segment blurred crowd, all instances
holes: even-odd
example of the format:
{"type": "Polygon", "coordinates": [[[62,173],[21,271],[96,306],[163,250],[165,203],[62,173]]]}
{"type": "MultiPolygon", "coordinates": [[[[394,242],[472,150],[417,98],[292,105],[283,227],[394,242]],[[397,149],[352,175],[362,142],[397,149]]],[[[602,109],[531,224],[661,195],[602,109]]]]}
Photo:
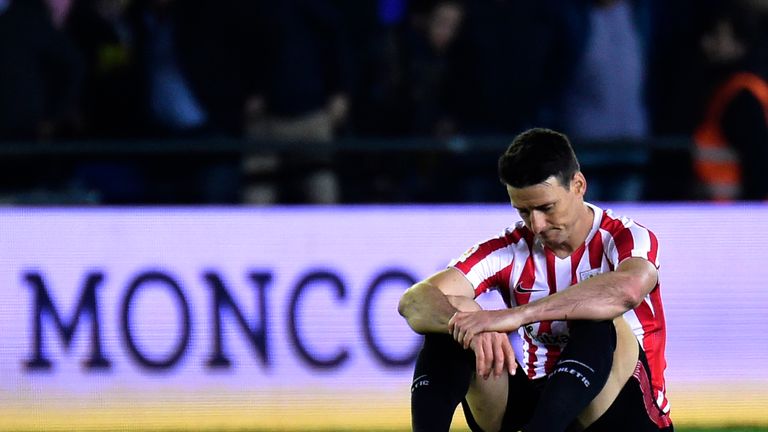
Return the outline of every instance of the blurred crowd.
{"type": "MultiPolygon", "coordinates": [[[[589,173],[591,197],[600,200],[640,200],[647,196],[647,177],[655,169],[629,170],[624,166],[650,160],[639,145],[623,153],[620,146],[666,136],[690,137],[696,188],[687,199],[768,199],[768,87],[763,80],[768,72],[768,0],[757,0],[377,0],[0,0],[0,140],[22,142],[85,140],[205,139],[218,137],[320,143],[342,138],[450,138],[460,136],[510,136],[530,126],[546,126],[566,132],[574,142],[602,142],[608,150],[603,164],[589,173]]],[[[345,201],[337,157],[320,145],[316,151],[282,153],[271,148],[237,157],[214,157],[181,168],[164,159],[155,164],[138,164],[118,158],[80,161],[69,168],[66,176],[83,190],[97,190],[102,203],[163,201],[181,185],[200,185],[187,201],[266,204],[285,202],[333,203],[345,201]],[[177,183],[163,190],[163,180],[177,183]]],[[[458,161],[442,160],[442,167],[460,172],[493,171],[486,161],[467,156],[458,161]]],[[[41,168],[14,162],[2,165],[9,179],[24,177],[22,172],[41,168]]],[[[482,183],[469,198],[484,201],[482,183]]],[[[351,163],[376,165],[382,161],[362,158],[351,163]]],[[[420,167],[427,170],[431,163],[426,156],[420,167]]]]}

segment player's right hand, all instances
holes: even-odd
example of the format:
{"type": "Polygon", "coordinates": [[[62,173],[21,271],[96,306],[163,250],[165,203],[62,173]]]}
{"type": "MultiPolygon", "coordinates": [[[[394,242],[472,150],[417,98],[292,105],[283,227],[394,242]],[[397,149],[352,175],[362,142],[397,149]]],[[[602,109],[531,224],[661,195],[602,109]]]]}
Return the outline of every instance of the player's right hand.
{"type": "Polygon", "coordinates": [[[483,332],[475,335],[470,342],[470,348],[475,353],[476,363],[476,374],[487,380],[492,372],[495,377],[500,377],[505,370],[510,374],[514,376],[517,366],[513,349],[506,333],[492,332],[483,332]]]}

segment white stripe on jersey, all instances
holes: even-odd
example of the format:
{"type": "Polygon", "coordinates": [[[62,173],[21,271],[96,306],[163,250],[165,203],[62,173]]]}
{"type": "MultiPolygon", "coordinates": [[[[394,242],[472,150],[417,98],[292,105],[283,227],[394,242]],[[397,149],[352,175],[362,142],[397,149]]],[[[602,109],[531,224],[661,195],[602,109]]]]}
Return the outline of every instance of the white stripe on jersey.
{"type": "MultiPolygon", "coordinates": [[[[476,269],[465,275],[474,287],[479,287],[481,284],[487,277],[486,275],[492,275],[511,264],[513,260],[513,255],[509,253],[506,249],[498,249],[479,262],[476,269]]],[[[486,292],[493,287],[490,287],[484,291],[486,292]]]]}
{"type": "Polygon", "coordinates": [[[570,257],[564,259],[560,259],[555,257],[554,261],[555,265],[556,285],[556,291],[560,291],[566,289],[572,285],[571,279],[572,281],[572,268],[571,261],[570,257]]]}
{"type": "Polygon", "coordinates": [[[622,316],[627,322],[638,340],[638,341],[642,347],[643,345],[644,334],[642,324],[636,314],[634,310],[629,310],[622,316]]]}

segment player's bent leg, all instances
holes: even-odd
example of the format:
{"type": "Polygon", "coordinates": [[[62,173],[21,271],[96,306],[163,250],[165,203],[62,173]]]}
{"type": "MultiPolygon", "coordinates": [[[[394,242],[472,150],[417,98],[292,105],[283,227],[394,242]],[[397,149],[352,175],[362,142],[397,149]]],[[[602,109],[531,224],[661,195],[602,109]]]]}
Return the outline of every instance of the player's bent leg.
{"type": "Polygon", "coordinates": [[[602,390],[611,372],[617,336],[613,323],[609,321],[569,321],[569,340],[547,381],[531,420],[523,429],[525,432],[564,431],[602,390]]]}
{"type": "Polygon", "coordinates": [[[467,397],[462,404],[467,422],[470,428],[474,432],[518,431],[529,421],[534,411],[541,393],[542,382],[529,380],[523,368],[518,365],[515,375],[504,374],[503,379],[507,381],[506,387],[494,381],[489,385],[482,382],[482,378],[471,384],[467,397]],[[508,393],[499,395],[500,387],[505,387],[508,393]],[[505,401],[505,406],[499,406],[499,399],[505,401]],[[492,400],[493,397],[500,397],[498,400],[492,400]]]}
{"type": "MultiPolygon", "coordinates": [[[[466,404],[471,413],[471,417],[478,428],[485,432],[493,432],[501,430],[502,422],[507,406],[507,398],[509,390],[509,380],[508,375],[506,372],[499,377],[491,375],[487,380],[480,377],[475,374],[470,382],[469,389],[466,395],[466,404]]],[[[523,373],[519,367],[517,373],[523,373]]],[[[472,427],[476,425],[469,425],[472,427]]]]}
{"type": "Polygon", "coordinates": [[[639,348],[637,340],[629,325],[621,316],[613,320],[616,335],[616,347],[613,353],[611,369],[605,384],[600,392],[577,418],[577,424],[583,428],[593,423],[606,412],[616,399],[634,372],[639,358],[639,348]]]}
{"type": "MultiPolygon", "coordinates": [[[[663,412],[656,403],[653,390],[651,386],[651,377],[645,354],[635,340],[638,356],[628,379],[605,411],[584,430],[584,432],[613,432],[619,430],[626,432],[673,432],[673,427],[668,413],[663,412]]],[[[611,393],[616,393],[614,385],[610,383],[606,385],[606,390],[611,393]]],[[[625,375],[624,370],[616,375],[625,375]]],[[[592,415],[598,414],[596,410],[592,415]]]]}
{"type": "MultiPolygon", "coordinates": [[[[653,415],[646,410],[651,406],[645,404],[645,395],[639,381],[632,377],[625,385],[609,409],[602,416],[582,432],[613,432],[617,431],[628,432],[673,432],[673,427],[671,423],[660,415],[653,419],[653,415]]],[[[651,409],[658,410],[654,405],[651,409]]]]}
{"type": "Polygon", "coordinates": [[[424,344],[417,358],[411,390],[411,401],[412,427],[414,431],[448,431],[456,408],[466,395],[475,368],[474,355],[471,350],[465,350],[448,334],[429,334],[424,336],[424,344]]]}
{"type": "MultiPolygon", "coordinates": [[[[545,386],[544,394],[540,396],[540,386],[526,377],[522,368],[518,367],[517,374],[501,380],[477,378],[473,375],[464,405],[465,413],[471,430],[489,432],[502,430],[517,430],[527,424],[524,430],[537,431],[564,430],[570,423],[572,430],[582,429],[603,415],[622,391],[635,370],[639,352],[637,341],[628,324],[620,317],[612,322],[577,322],[572,330],[571,349],[563,352],[561,365],[564,381],[554,373],[545,386]],[[568,404],[578,405],[579,401],[587,406],[579,415],[579,410],[570,405],[565,408],[559,402],[564,401],[568,404]],[[583,387],[584,379],[591,380],[589,386],[583,387]],[[574,386],[574,376],[581,385],[574,386]],[[590,393],[590,386],[595,386],[590,393]]],[[[612,422],[608,429],[599,430],[617,430],[612,422]]]]}

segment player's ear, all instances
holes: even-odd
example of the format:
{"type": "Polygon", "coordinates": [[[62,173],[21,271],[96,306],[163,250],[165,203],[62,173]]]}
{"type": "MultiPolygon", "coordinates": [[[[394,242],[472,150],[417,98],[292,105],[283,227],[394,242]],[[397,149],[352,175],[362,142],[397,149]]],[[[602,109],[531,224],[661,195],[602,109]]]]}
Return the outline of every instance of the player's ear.
{"type": "Polygon", "coordinates": [[[571,180],[571,191],[583,197],[585,195],[587,188],[587,184],[586,179],[583,174],[579,170],[573,176],[571,180]]]}

